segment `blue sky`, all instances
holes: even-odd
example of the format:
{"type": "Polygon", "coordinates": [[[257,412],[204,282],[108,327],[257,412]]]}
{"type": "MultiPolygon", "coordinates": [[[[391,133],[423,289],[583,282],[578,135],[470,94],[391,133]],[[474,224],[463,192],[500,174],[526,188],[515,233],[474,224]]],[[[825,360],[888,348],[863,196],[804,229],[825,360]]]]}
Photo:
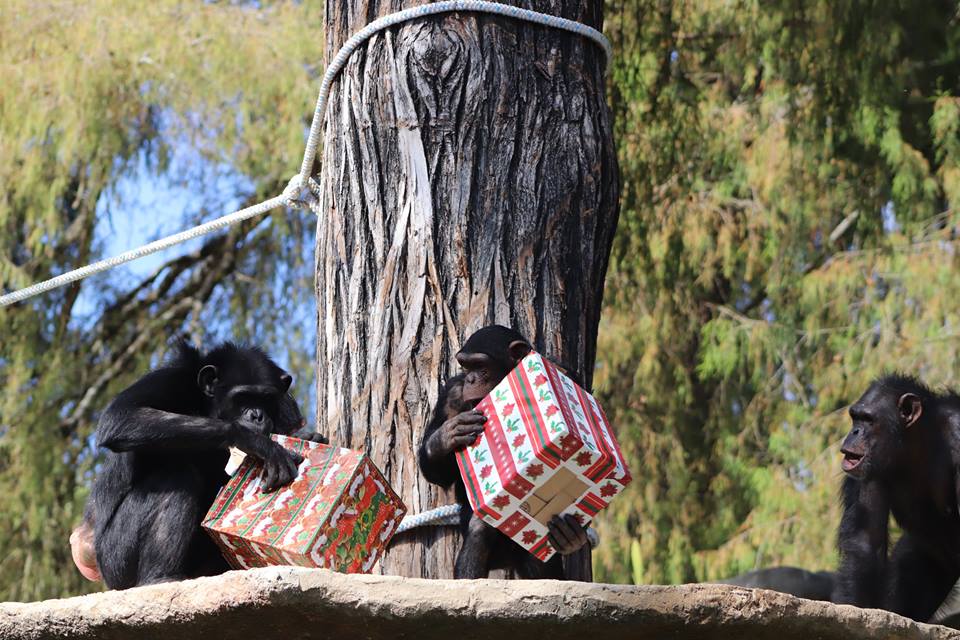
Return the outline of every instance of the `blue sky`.
{"type": "MultiPolygon", "coordinates": [[[[227,165],[216,165],[204,160],[189,147],[181,151],[175,151],[167,170],[159,177],[145,155],[139,156],[131,169],[98,202],[98,225],[95,238],[100,251],[99,257],[110,257],[239,209],[243,197],[253,191],[253,183],[227,165]]],[[[75,307],[74,321],[81,324],[96,318],[104,299],[104,289],[125,290],[176,256],[195,250],[205,241],[207,235],[142,258],[89,278],[85,281],[75,307]]],[[[313,408],[312,373],[300,372],[296,387],[306,412],[313,408]]],[[[278,350],[272,354],[281,366],[288,366],[285,352],[278,350]]],[[[312,304],[312,291],[299,297],[312,304]]],[[[313,331],[308,331],[311,342],[313,331]]]]}

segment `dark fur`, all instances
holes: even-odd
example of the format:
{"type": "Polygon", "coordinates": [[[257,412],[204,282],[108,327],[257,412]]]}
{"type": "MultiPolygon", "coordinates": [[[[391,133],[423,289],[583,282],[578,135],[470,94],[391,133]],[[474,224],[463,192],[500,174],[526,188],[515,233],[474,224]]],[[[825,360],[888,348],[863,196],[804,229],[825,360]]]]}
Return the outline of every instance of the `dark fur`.
{"type": "Polygon", "coordinates": [[[829,601],[834,587],[835,579],[834,572],[824,571],[814,572],[794,567],[771,567],[748,572],[719,582],[721,583],[759,589],[765,589],[789,594],[798,597],[812,600],[829,601]]]}
{"type": "Polygon", "coordinates": [[[837,536],[841,559],[832,601],[886,609],[920,621],[927,621],[943,601],[960,575],[960,520],[958,504],[960,457],[960,398],[952,391],[937,393],[913,377],[890,374],[875,381],[849,411],[854,424],[844,443],[844,449],[863,447],[866,453],[858,468],[859,477],[847,474],[842,485],[843,515],[837,536]],[[897,403],[906,393],[918,396],[923,411],[918,420],[910,427],[897,403]],[[888,520],[891,513],[904,533],[888,557],[888,520]]]}
{"type": "Polygon", "coordinates": [[[473,512],[467,497],[466,490],[454,456],[452,455],[434,463],[428,459],[424,446],[427,440],[448,418],[451,414],[467,408],[448,404],[449,394],[463,384],[463,374],[450,378],[440,389],[437,405],[425,432],[418,454],[419,464],[424,477],[430,482],[448,489],[453,484],[457,502],[460,506],[460,526],[463,542],[456,560],[454,577],[486,577],[492,569],[506,569],[515,573],[517,577],[528,579],[546,578],[563,579],[563,568],[561,557],[557,554],[545,563],[538,559],[497,529],[473,517],[473,512]]]}
{"type": "Polygon", "coordinates": [[[226,343],[205,354],[181,341],[165,366],[148,373],[118,395],[102,414],[97,431],[98,445],[107,449],[84,516],[94,526],[97,563],[108,588],[119,589],[170,580],[217,574],[229,569],[218,550],[198,525],[228,477],[223,470],[229,456],[228,447],[241,443],[264,459],[288,454],[269,440],[269,432],[307,436],[299,408],[280,380],[285,373],[262,350],[226,343]],[[275,400],[257,407],[266,414],[261,433],[246,428],[239,417],[224,419],[225,393],[238,384],[274,385],[278,390],[275,400]],[[206,397],[196,380],[203,365],[216,365],[220,380],[215,398],[206,397]]]}

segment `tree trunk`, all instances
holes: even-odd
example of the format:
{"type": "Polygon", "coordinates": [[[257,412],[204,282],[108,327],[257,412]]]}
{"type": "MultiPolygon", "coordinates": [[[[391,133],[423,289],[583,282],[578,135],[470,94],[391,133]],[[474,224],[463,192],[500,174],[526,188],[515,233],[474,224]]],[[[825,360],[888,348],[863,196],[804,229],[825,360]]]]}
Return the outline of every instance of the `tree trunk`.
{"type": "MultiPolygon", "coordinates": [[[[512,19],[462,12],[408,22],[376,36],[355,53],[333,87],[327,109],[321,175],[323,211],[317,232],[318,362],[318,428],[340,446],[367,450],[414,514],[453,501],[453,495],[427,483],[419,474],[415,454],[442,380],[456,371],[455,353],[469,332],[493,322],[513,326],[525,334],[540,351],[578,372],[590,387],[605,271],[618,213],[618,184],[610,118],[604,95],[604,54],[596,44],[573,34],[512,19]]],[[[454,528],[431,527],[398,536],[380,566],[382,573],[422,577],[450,577],[459,540],[454,528]]],[[[342,0],[326,3],[327,60],[353,32],[374,19],[420,2],[408,0],[342,0]]],[[[602,0],[528,0],[522,6],[601,27],[602,0]]],[[[567,574],[590,580],[588,551],[580,568],[567,574]]]]}

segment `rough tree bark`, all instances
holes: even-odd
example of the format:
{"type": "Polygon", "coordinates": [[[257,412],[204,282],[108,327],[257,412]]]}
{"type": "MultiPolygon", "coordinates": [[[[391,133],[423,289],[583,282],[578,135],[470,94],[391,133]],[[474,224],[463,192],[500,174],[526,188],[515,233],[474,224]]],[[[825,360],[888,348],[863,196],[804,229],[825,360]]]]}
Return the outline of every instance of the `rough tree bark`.
{"type": "MultiPolygon", "coordinates": [[[[605,272],[618,213],[618,184],[610,118],[604,95],[604,55],[598,46],[576,35],[514,20],[463,12],[403,24],[370,40],[353,57],[333,87],[327,112],[321,175],[323,212],[317,232],[318,362],[318,428],[339,445],[368,450],[414,514],[454,499],[425,482],[418,473],[415,452],[442,380],[456,370],[454,355],[469,332],[492,322],[515,326],[541,351],[578,371],[590,384],[605,272]]],[[[459,540],[450,527],[421,529],[397,538],[381,565],[382,573],[426,577],[450,577],[459,540]]],[[[410,0],[340,0],[326,3],[327,59],[331,58],[348,36],[375,18],[421,2],[410,0]]],[[[598,27],[602,24],[602,0],[525,0],[517,4],[598,27]]]]}

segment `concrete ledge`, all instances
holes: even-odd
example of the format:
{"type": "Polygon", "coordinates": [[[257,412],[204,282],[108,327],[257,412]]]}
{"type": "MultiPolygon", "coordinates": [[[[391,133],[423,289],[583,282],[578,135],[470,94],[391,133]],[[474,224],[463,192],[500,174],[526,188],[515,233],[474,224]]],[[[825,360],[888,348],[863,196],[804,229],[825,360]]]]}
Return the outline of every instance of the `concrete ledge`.
{"type": "Polygon", "coordinates": [[[938,626],[919,624],[887,612],[809,601],[773,592],[722,585],[630,586],[546,581],[458,581],[409,579],[385,576],[344,575],[324,570],[281,567],[229,573],[222,576],[44,602],[0,604],[0,639],[73,638],[160,638],[164,640],[289,638],[461,640],[467,638],[576,640],[653,639],[841,639],[960,638],[960,632],[938,626]]]}

